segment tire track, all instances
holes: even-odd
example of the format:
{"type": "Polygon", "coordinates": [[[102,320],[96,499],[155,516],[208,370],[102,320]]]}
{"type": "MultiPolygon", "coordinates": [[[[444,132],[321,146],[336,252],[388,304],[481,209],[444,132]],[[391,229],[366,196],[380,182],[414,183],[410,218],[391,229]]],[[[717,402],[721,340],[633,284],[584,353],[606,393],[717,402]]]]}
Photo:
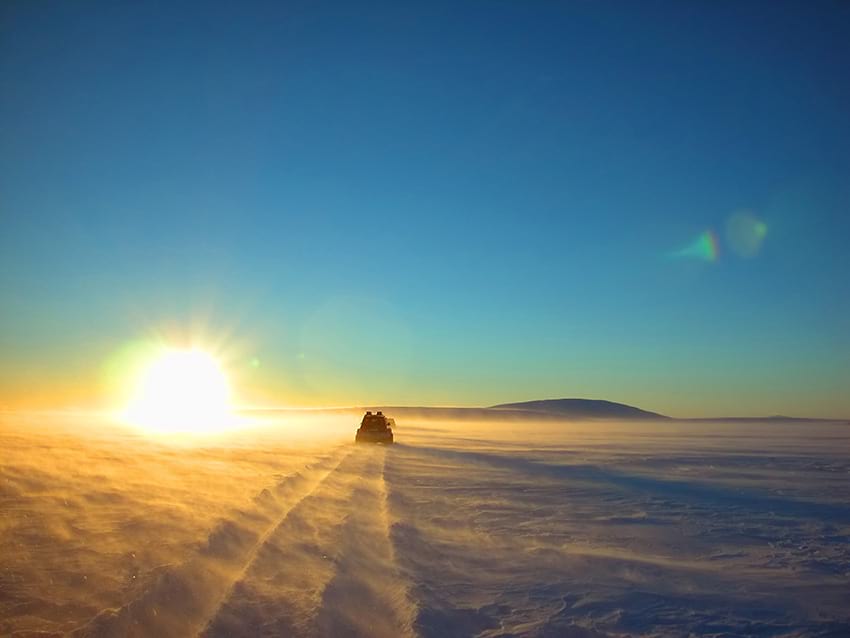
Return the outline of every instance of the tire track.
{"type": "Polygon", "coordinates": [[[335,471],[352,452],[341,447],[335,453],[315,463],[308,464],[301,470],[280,480],[271,490],[265,488],[254,499],[255,509],[237,510],[231,518],[221,521],[209,535],[205,545],[187,561],[177,566],[164,566],[153,583],[141,596],[119,608],[104,610],[69,635],[75,638],[95,638],[121,636],[183,637],[196,634],[216,612],[234,586],[244,575],[269,537],[296,507],[335,471]]]}
{"type": "Polygon", "coordinates": [[[315,618],[328,582],[332,581],[336,572],[345,525],[350,514],[351,498],[360,475],[355,453],[347,455],[343,461],[294,506],[264,540],[223,603],[217,608],[200,634],[206,638],[246,636],[315,635],[315,618]]]}
{"type": "Polygon", "coordinates": [[[396,565],[394,548],[391,543],[385,474],[387,447],[365,449],[359,458],[361,479],[352,494],[350,515],[343,526],[342,541],[335,575],[323,591],[321,605],[316,619],[315,636],[393,638],[413,635],[412,622],[416,612],[408,594],[409,587],[396,565]]]}
{"type": "Polygon", "coordinates": [[[485,574],[499,569],[500,562],[487,553],[469,524],[472,511],[459,510],[453,491],[463,482],[463,470],[447,465],[433,465],[414,448],[400,444],[387,462],[385,470],[390,541],[394,549],[399,571],[405,575],[409,590],[411,632],[421,637],[476,636],[499,628],[502,610],[488,590],[485,574]]]}

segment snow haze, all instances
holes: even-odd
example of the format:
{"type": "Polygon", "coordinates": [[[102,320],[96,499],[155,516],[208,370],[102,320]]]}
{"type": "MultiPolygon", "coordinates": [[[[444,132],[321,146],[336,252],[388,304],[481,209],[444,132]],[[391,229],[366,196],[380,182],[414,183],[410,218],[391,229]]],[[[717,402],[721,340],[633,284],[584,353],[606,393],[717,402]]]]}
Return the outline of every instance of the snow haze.
{"type": "Polygon", "coordinates": [[[398,420],[394,447],[352,444],[357,413],[266,413],[245,430],[213,439],[155,440],[91,417],[5,414],[0,431],[0,634],[15,636],[578,636],[847,636],[850,628],[850,429],[846,424],[757,424],[398,420]]]}

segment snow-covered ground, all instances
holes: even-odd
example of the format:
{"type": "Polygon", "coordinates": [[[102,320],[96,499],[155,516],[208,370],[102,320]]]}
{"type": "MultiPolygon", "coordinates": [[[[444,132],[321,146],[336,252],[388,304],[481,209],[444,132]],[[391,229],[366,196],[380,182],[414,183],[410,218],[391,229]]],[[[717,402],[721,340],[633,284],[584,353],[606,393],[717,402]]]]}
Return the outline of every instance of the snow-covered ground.
{"type": "Polygon", "coordinates": [[[839,424],[584,423],[397,420],[395,447],[353,446],[357,414],[306,414],[266,414],[248,430],[215,439],[164,442],[84,416],[0,415],[0,635],[25,636],[489,636],[850,636],[850,426],[839,424]]]}

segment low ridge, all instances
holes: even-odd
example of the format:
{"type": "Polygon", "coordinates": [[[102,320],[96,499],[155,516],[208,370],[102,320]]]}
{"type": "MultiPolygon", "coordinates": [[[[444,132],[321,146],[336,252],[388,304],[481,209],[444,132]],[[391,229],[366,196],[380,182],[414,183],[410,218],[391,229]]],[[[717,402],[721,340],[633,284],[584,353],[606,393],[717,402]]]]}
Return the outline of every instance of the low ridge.
{"type": "Polygon", "coordinates": [[[582,418],[595,418],[604,419],[608,418],[627,419],[669,419],[670,417],[624,404],[603,400],[582,399],[574,398],[564,398],[560,399],[537,400],[502,404],[492,406],[487,409],[500,410],[519,410],[537,412],[582,418]]]}

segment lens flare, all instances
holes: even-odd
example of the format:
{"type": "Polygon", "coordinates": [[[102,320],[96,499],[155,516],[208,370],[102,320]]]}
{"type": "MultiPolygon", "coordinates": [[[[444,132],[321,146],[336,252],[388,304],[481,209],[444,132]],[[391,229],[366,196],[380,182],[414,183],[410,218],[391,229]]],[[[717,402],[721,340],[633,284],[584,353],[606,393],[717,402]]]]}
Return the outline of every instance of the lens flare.
{"type": "Polygon", "coordinates": [[[706,230],[689,244],[682,248],[669,254],[670,258],[685,259],[692,259],[710,262],[716,262],[719,255],[718,241],[714,232],[710,230],[706,230]]]}
{"type": "Polygon", "coordinates": [[[768,229],[766,224],[749,211],[740,211],[730,216],[726,224],[726,240],[732,251],[741,257],[748,258],[756,256],[760,250],[768,229]]]}

